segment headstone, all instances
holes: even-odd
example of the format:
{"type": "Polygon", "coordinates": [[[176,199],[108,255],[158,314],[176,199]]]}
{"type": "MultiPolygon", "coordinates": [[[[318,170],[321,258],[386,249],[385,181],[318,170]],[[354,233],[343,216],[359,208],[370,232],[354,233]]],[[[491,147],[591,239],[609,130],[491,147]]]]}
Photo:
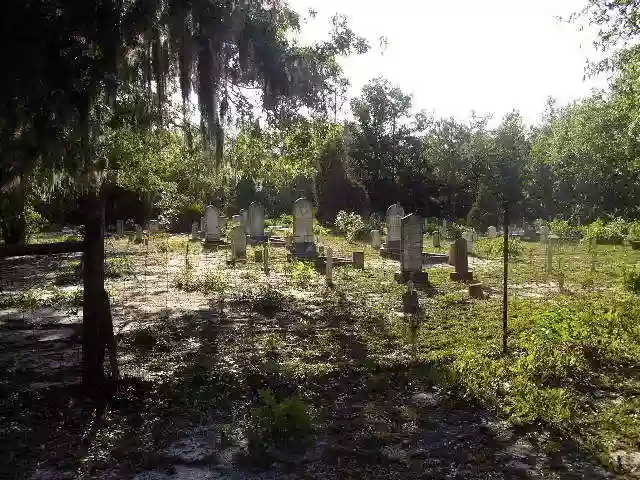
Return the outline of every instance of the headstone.
{"type": "Polygon", "coordinates": [[[387,235],[386,250],[391,254],[400,254],[402,249],[402,240],[401,236],[402,220],[404,216],[404,209],[398,204],[394,204],[387,208],[386,216],[387,230],[387,235]]]}
{"type": "Polygon", "coordinates": [[[451,280],[458,281],[471,281],[473,278],[473,274],[468,268],[468,263],[467,242],[463,237],[455,241],[454,263],[455,271],[450,274],[451,280]]]}
{"type": "Polygon", "coordinates": [[[232,216],[232,221],[240,224],[241,226],[243,223],[243,217],[241,214],[237,214],[232,216]]]}
{"type": "Polygon", "coordinates": [[[435,248],[440,248],[441,244],[440,239],[440,232],[437,230],[435,230],[432,236],[432,241],[434,249],[435,248]]]}
{"type": "Polygon", "coordinates": [[[413,289],[413,283],[410,279],[407,283],[408,283],[408,287],[407,291],[403,294],[402,298],[403,302],[403,313],[410,315],[415,315],[419,313],[420,309],[419,300],[417,292],[413,289]]]}
{"type": "Polygon", "coordinates": [[[326,264],[325,269],[326,281],[327,285],[332,285],[332,279],[333,261],[333,257],[332,255],[333,253],[331,248],[326,248],[326,264]]]}
{"type": "Polygon", "coordinates": [[[449,246],[448,258],[448,262],[447,263],[452,266],[455,266],[456,246],[456,244],[454,240],[449,246]]]}
{"type": "Polygon", "coordinates": [[[593,236],[590,240],[591,265],[591,273],[595,273],[596,271],[596,238],[593,236]]]}
{"type": "Polygon", "coordinates": [[[294,243],[294,255],[299,258],[316,258],[316,252],[315,239],[313,231],[313,210],[311,202],[305,198],[298,198],[293,205],[294,225],[293,231],[294,243]]]}
{"type": "Polygon", "coordinates": [[[548,242],[548,238],[550,233],[550,228],[546,225],[542,225],[539,230],[540,240],[541,244],[545,244],[548,242]]]}
{"type": "Polygon", "coordinates": [[[135,236],[134,241],[137,243],[141,243],[143,240],[143,231],[140,225],[136,223],[135,228],[135,236]]]}
{"type": "Polygon", "coordinates": [[[242,225],[235,225],[232,229],[231,233],[232,249],[232,259],[235,261],[241,259],[246,259],[246,234],[242,225]]]}
{"type": "Polygon", "coordinates": [[[423,223],[421,217],[417,215],[411,214],[401,218],[401,273],[404,281],[412,280],[419,283],[426,283],[428,280],[428,275],[422,271],[423,263],[423,223]]]}
{"type": "Polygon", "coordinates": [[[242,210],[238,213],[242,216],[242,220],[241,223],[245,229],[245,233],[248,234],[249,232],[248,212],[244,209],[240,209],[242,210]]]}
{"type": "Polygon", "coordinates": [[[475,232],[473,231],[467,230],[462,234],[462,238],[466,239],[467,245],[467,252],[471,254],[475,254],[475,232]]]}
{"type": "Polygon", "coordinates": [[[355,268],[358,268],[364,270],[364,261],[365,257],[363,251],[355,251],[353,252],[352,253],[352,262],[355,268]]]}
{"type": "Polygon", "coordinates": [[[254,202],[249,205],[247,212],[248,233],[252,241],[260,242],[264,240],[264,229],[265,213],[264,208],[261,204],[254,202]]]}
{"type": "Polygon", "coordinates": [[[494,226],[490,226],[487,231],[487,234],[488,238],[496,238],[497,236],[497,228],[494,226]]]}
{"type": "Polygon", "coordinates": [[[199,238],[199,232],[198,228],[199,226],[199,222],[197,221],[193,221],[191,227],[191,236],[192,240],[198,240],[199,238]]]}
{"type": "Polygon", "coordinates": [[[116,233],[118,236],[122,236],[124,233],[124,221],[122,220],[117,220],[116,225],[116,233]]]}
{"type": "Polygon", "coordinates": [[[381,244],[381,239],[379,230],[371,230],[370,237],[371,235],[371,246],[375,249],[379,249],[381,244]]]}
{"type": "Polygon", "coordinates": [[[149,231],[150,233],[154,233],[158,231],[159,223],[158,225],[158,220],[149,220],[149,231]]]}
{"type": "Polygon", "coordinates": [[[221,233],[218,210],[212,206],[208,206],[205,208],[204,223],[205,230],[204,236],[205,242],[217,242],[221,240],[221,233]]]}

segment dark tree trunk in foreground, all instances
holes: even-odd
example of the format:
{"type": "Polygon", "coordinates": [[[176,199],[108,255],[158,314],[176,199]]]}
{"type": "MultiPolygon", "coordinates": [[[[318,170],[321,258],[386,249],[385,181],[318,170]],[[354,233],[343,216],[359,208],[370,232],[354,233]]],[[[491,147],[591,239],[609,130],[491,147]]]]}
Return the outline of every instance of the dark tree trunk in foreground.
{"type": "Polygon", "coordinates": [[[6,245],[14,245],[21,244],[25,242],[26,231],[25,192],[23,175],[19,175],[12,187],[9,188],[6,194],[9,211],[2,212],[3,218],[0,219],[0,224],[2,228],[2,235],[6,245]]]}
{"type": "Polygon", "coordinates": [[[103,339],[100,334],[102,319],[106,314],[104,306],[104,250],[103,227],[104,206],[102,200],[92,196],[85,203],[86,224],[85,240],[85,249],[83,259],[83,276],[84,287],[83,310],[82,361],[82,381],[89,392],[96,393],[103,387],[105,378],[103,366],[103,339]]]}
{"type": "Polygon", "coordinates": [[[505,201],[503,205],[504,209],[503,256],[503,333],[503,353],[507,353],[508,316],[508,259],[509,237],[509,233],[508,229],[510,221],[509,208],[509,204],[505,201]]]}

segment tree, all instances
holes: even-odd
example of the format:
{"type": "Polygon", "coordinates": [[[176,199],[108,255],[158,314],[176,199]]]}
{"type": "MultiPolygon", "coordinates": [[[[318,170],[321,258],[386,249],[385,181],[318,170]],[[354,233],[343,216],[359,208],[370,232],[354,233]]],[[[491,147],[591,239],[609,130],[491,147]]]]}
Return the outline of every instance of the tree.
{"type": "Polygon", "coordinates": [[[281,117],[302,106],[313,107],[323,98],[328,80],[340,74],[335,59],[336,55],[367,47],[345,24],[335,27],[333,41],[304,48],[288,40],[287,32],[299,28],[298,16],[284,3],[253,0],[218,2],[190,2],[175,0],[164,2],[105,0],[69,0],[62,2],[29,2],[9,0],[0,25],[0,48],[7,62],[0,86],[0,156],[3,191],[7,191],[36,164],[68,172],[86,198],[84,209],[86,217],[83,330],[83,381],[90,386],[101,386],[104,376],[100,354],[100,327],[104,319],[104,251],[102,229],[103,208],[101,194],[108,165],[100,149],[106,127],[113,117],[119,103],[143,96],[146,100],[149,125],[166,126],[170,88],[179,83],[184,106],[195,87],[202,122],[201,133],[205,145],[211,145],[216,164],[222,160],[223,134],[222,125],[233,104],[239,113],[246,112],[245,89],[259,90],[264,108],[281,117]]]}

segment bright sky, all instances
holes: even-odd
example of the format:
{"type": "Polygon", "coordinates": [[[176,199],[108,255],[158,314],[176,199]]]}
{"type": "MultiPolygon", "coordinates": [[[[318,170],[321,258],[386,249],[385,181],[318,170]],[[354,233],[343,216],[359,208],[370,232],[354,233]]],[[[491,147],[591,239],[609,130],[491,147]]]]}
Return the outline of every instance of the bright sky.
{"type": "Polygon", "coordinates": [[[303,26],[300,40],[305,43],[327,38],[330,18],[334,13],[346,14],[352,29],[369,40],[373,48],[368,54],[343,60],[343,67],[352,84],[351,95],[357,95],[363,85],[372,77],[383,76],[413,95],[415,110],[425,109],[439,117],[467,118],[473,109],[480,114],[493,113],[495,123],[506,113],[518,108],[528,123],[538,122],[549,95],[563,104],[587,95],[593,87],[602,88],[607,84],[603,79],[583,81],[586,57],[593,57],[592,37],[570,25],[556,21],[556,16],[564,16],[583,7],[587,0],[289,0],[290,6],[306,17],[309,7],[318,12],[317,17],[303,26]],[[388,47],[382,52],[378,40],[381,35],[388,38],[388,47]]]}

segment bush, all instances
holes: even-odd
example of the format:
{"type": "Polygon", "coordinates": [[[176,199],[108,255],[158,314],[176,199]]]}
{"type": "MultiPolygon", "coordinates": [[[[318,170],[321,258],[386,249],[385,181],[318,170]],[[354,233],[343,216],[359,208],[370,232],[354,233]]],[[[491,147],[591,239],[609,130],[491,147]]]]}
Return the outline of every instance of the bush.
{"type": "Polygon", "coordinates": [[[628,239],[634,241],[640,241],[640,221],[633,221],[635,222],[631,222],[628,226],[628,239]]]}
{"type": "Polygon", "coordinates": [[[640,268],[637,266],[629,269],[625,269],[623,273],[623,284],[626,290],[640,295],[640,268]]]}
{"type": "Polygon", "coordinates": [[[453,241],[461,237],[463,232],[465,228],[462,224],[458,223],[451,222],[447,222],[445,232],[445,238],[453,241]]]}
{"type": "Polygon", "coordinates": [[[296,284],[300,286],[307,286],[312,279],[316,274],[315,268],[311,263],[298,261],[292,264],[291,273],[292,281],[296,284]]]}
{"type": "Polygon", "coordinates": [[[617,218],[606,224],[602,219],[598,219],[585,227],[584,232],[583,240],[587,243],[593,239],[600,244],[613,244],[615,245],[623,243],[628,231],[629,226],[625,220],[621,218],[617,218]]]}
{"type": "MultiPolygon", "coordinates": [[[[494,238],[479,238],[476,244],[476,251],[486,258],[500,258],[503,256],[504,244],[504,238],[502,236],[494,238]]],[[[509,258],[514,259],[521,255],[524,249],[524,243],[520,240],[516,238],[510,238],[508,250],[509,258]]]]}
{"type": "Polygon", "coordinates": [[[553,219],[549,224],[549,226],[551,233],[557,235],[560,239],[567,240],[577,240],[580,236],[580,231],[577,227],[570,225],[568,221],[559,219],[553,219]]]}
{"type": "Polygon", "coordinates": [[[259,406],[251,410],[248,435],[250,443],[250,450],[255,453],[265,452],[271,446],[278,446],[290,441],[298,442],[313,430],[313,418],[310,405],[305,402],[298,397],[294,396],[278,401],[271,390],[264,389],[259,391],[259,406]]]}
{"type": "Polygon", "coordinates": [[[349,242],[354,242],[358,235],[364,232],[365,226],[361,216],[353,212],[340,211],[337,216],[335,222],[336,227],[344,234],[349,242]]]}

